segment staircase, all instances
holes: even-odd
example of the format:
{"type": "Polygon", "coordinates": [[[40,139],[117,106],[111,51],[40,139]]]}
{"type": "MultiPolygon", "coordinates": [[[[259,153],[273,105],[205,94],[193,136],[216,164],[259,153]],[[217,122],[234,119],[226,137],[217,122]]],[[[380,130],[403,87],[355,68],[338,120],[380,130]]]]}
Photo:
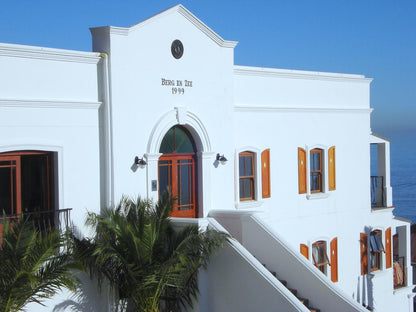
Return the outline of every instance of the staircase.
{"type": "MultiPolygon", "coordinates": [[[[287,286],[287,282],[286,280],[282,280],[277,277],[277,273],[274,271],[269,270],[269,272],[281,282],[290,292],[298,298],[300,302],[306,306],[311,312],[320,312],[320,310],[309,306],[309,299],[300,297],[297,294],[297,289],[290,288],[287,286]]],[[[267,268],[265,264],[262,265],[267,268]]]]}

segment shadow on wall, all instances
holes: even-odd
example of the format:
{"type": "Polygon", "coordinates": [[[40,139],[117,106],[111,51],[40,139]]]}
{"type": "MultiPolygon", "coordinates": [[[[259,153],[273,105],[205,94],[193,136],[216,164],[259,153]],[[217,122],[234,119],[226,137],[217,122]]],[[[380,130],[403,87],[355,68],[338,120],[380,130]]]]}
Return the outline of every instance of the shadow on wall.
{"type": "Polygon", "coordinates": [[[53,308],[52,312],[63,312],[67,311],[78,312],[89,312],[106,311],[108,307],[108,300],[107,289],[106,287],[102,287],[100,292],[97,281],[90,279],[86,274],[82,273],[78,276],[81,281],[81,285],[78,293],[74,295],[72,299],[66,300],[58,304],[53,308]]]}

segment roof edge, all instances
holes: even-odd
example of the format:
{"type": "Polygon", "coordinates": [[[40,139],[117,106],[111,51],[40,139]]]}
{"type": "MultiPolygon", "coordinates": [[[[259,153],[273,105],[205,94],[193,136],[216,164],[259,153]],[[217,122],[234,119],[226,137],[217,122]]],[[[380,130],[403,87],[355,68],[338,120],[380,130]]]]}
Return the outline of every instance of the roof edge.
{"type": "Polygon", "coordinates": [[[373,132],[371,132],[371,136],[372,136],[379,139],[383,141],[390,142],[391,142],[391,139],[388,138],[381,135],[377,134],[373,132]]]}
{"type": "Polygon", "coordinates": [[[99,62],[101,58],[99,53],[94,52],[90,52],[71,50],[52,48],[35,46],[15,44],[4,43],[0,43],[0,56],[16,57],[27,58],[42,59],[47,60],[55,60],[72,62],[87,63],[91,63],[95,64],[99,62]]]}
{"type": "Polygon", "coordinates": [[[298,70],[282,69],[274,68],[254,67],[248,66],[234,65],[234,73],[239,75],[260,76],[270,76],[292,78],[307,79],[330,80],[344,80],[355,81],[360,82],[371,83],[373,79],[371,78],[367,78],[363,75],[325,72],[311,71],[298,70]]]}
{"type": "Polygon", "coordinates": [[[119,27],[109,26],[90,28],[90,33],[95,34],[108,32],[111,34],[122,35],[126,36],[130,33],[160,18],[165,16],[176,12],[180,14],[211,39],[219,45],[219,46],[227,48],[233,48],[239,43],[236,41],[229,41],[222,38],[194,15],[182,5],[179,4],[174,6],[152,16],[136,24],[129,27],[119,27]]]}

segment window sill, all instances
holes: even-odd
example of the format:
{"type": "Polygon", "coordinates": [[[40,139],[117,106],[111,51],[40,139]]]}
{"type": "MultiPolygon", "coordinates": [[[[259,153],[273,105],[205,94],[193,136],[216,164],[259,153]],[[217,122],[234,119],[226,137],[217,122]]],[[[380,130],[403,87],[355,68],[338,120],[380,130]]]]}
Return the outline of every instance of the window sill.
{"type": "Polygon", "coordinates": [[[391,274],[390,269],[379,269],[377,270],[371,271],[368,275],[371,279],[374,278],[380,278],[388,274],[391,274]]]}
{"type": "Polygon", "coordinates": [[[394,289],[393,292],[394,295],[398,294],[407,293],[412,293],[413,287],[413,285],[409,286],[405,286],[398,288],[394,289]]]}
{"type": "Polygon", "coordinates": [[[237,209],[248,209],[260,207],[263,203],[265,201],[261,200],[251,200],[253,201],[248,201],[236,202],[235,206],[236,206],[237,209]]]}
{"type": "Polygon", "coordinates": [[[306,195],[306,198],[309,200],[317,199],[321,199],[328,198],[330,194],[328,193],[314,193],[306,195]]]}

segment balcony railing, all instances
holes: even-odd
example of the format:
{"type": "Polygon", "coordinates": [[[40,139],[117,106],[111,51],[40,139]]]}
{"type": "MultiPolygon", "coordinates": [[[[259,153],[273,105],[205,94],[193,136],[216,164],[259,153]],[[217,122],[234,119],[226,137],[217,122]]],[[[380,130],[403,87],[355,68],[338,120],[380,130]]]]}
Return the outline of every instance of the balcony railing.
{"type": "Polygon", "coordinates": [[[385,207],[384,185],[383,176],[371,176],[371,206],[372,208],[379,207],[385,207]]]}
{"type": "Polygon", "coordinates": [[[403,257],[395,257],[393,263],[393,274],[394,288],[398,288],[407,286],[407,272],[406,268],[404,264],[405,260],[405,257],[401,256],[403,257]]]}
{"type": "MultiPolygon", "coordinates": [[[[26,217],[33,223],[33,227],[41,231],[47,231],[53,228],[61,229],[65,229],[69,227],[70,219],[70,215],[71,207],[66,209],[34,212],[27,212],[19,214],[10,215],[6,215],[6,219],[9,221],[13,221],[18,219],[22,216],[26,217]]],[[[2,233],[3,219],[4,218],[0,218],[0,229],[2,233]]]]}

